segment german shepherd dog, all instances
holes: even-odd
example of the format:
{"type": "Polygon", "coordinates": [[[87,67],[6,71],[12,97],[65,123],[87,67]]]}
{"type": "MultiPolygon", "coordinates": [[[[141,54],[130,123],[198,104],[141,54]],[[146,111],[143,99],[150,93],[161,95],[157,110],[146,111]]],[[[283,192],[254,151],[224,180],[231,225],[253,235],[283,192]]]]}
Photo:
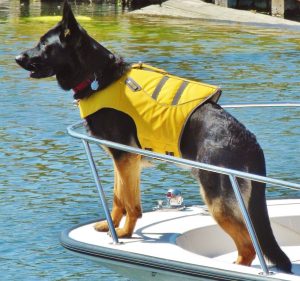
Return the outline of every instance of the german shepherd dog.
{"type": "MultiPolygon", "coordinates": [[[[55,75],[60,86],[63,90],[74,89],[74,99],[83,99],[93,94],[90,85],[85,86],[85,81],[90,81],[96,78],[101,90],[114,82],[130,69],[130,65],[121,58],[115,55],[89,36],[76,20],[69,4],[65,0],[62,20],[42,37],[36,47],[23,52],[16,57],[16,62],[26,70],[30,71],[30,78],[43,78],[55,75]]],[[[238,170],[265,176],[266,172],[264,154],[254,135],[250,132],[238,121],[218,105],[211,101],[207,101],[196,109],[190,116],[184,129],[180,145],[181,154],[183,158],[238,170]]],[[[234,241],[238,251],[236,263],[250,266],[256,254],[234,195],[228,176],[193,168],[192,173],[197,179],[201,187],[201,192],[211,214],[224,231],[228,233],[234,241]]],[[[111,214],[118,237],[131,237],[137,221],[142,215],[140,196],[140,176],[142,160],[142,156],[109,148],[108,149],[114,164],[114,193],[113,206],[111,214]],[[123,216],[127,216],[123,227],[118,227],[123,216]]],[[[238,179],[244,201],[253,223],[260,245],[265,256],[282,271],[291,273],[291,263],[276,241],[272,231],[266,205],[265,190],[265,184],[238,179]]],[[[87,128],[93,136],[131,146],[140,147],[135,124],[132,118],[126,114],[112,109],[102,109],[85,118],[87,128]]],[[[95,225],[96,231],[108,231],[107,222],[103,221],[95,225]]]]}

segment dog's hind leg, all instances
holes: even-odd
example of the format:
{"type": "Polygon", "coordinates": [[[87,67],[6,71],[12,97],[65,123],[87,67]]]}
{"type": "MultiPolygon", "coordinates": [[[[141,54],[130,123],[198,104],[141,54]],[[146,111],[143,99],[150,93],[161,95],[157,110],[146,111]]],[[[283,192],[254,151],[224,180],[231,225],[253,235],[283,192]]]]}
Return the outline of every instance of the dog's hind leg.
{"type": "MultiPolygon", "coordinates": [[[[201,190],[202,196],[206,203],[212,216],[224,231],[233,239],[238,251],[238,257],[235,263],[243,265],[250,266],[256,255],[252,242],[237,202],[231,189],[228,177],[209,172],[201,171],[199,173],[201,185],[201,190]]],[[[243,197],[247,202],[249,188],[245,183],[243,186],[243,197]]]]}
{"type": "Polygon", "coordinates": [[[234,241],[238,251],[238,255],[237,259],[235,263],[242,265],[250,266],[256,255],[254,248],[247,229],[244,223],[238,221],[232,218],[225,217],[224,214],[218,214],[214,213],[213,216],[217,222],[227,234],[229,234],[234,241]]]}
{"type": "MultiPolygon", "coordinates": [[[[114,160],[115,175],[114,196],[112,214],[111,212],[112,217],[115,227],[118,227],[122,218],[125,213],[126,215],[125,225],[121,228],[117,228],[116,230],[118,237],[131,237],[137,220],[139,218],[142,216],[142,211],[140,199],[140,182],[141,160],[141,156],[133,154],[126,153],[119,158],[114,160]]],[[[95,229],[99,231],[108,231],[108,226],[106,220],[105,222],[101,222],[95,225],[95,229]]]]}

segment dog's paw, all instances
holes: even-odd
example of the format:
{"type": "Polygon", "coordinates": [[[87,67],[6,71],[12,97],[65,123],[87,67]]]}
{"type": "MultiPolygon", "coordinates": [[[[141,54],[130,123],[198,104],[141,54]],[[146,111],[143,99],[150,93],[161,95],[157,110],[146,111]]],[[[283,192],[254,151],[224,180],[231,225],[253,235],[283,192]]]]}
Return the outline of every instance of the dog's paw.
{"type": "MultiPolygon", "coordinates": [[[[108,232],[108,235],[112,236],[111,235],[107,221],[103,221],[99,222],[94,225],[94,229],[97,231],[102,232],[108,232]]],[[[129,231],[124,228],[116,228],[115,230],[118,237],[119,238],[131,238],[132,234],[132,232],[127,232],[129,231]]]]}
{"type": "Polygon", "coordinates": [[[94,225],[94,229],[97,231],[102,232],[108,232],[109,230],[108,224],[107,221],[103,221],[99,222],[94,225]]]}
{"type": "Polygon", "coordinates": [[[132,234],[133,233],[129,232],[123,228],[117,228],[116,231],[117,236],[120,238],[131,238],[132,236],[132,234]]]}
{"type": "MultiPolygon", "coordinates": [[[[126,232],[125,229],[121,228],[116,228],[115,230],[118,237],[119,238],[130,238],[132,237],[132,233],[130,231],[130,234],[127,230],[126,232]]],[[[111,237],[112,236],[110,231],[108,231],[108,235],[111,237]]]]}

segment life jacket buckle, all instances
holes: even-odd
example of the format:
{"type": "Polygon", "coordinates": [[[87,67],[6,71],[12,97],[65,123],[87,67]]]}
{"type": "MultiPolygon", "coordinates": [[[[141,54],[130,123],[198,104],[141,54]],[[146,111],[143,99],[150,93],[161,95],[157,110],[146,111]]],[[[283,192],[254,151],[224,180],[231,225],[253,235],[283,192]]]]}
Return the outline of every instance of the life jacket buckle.
{"type": "Polygon", "coordinates": [[[128,77],[125,81],[125,83],[133,92],[140,91],[142,89],[140,85],[135,82],[132,78],[128,77]]]}

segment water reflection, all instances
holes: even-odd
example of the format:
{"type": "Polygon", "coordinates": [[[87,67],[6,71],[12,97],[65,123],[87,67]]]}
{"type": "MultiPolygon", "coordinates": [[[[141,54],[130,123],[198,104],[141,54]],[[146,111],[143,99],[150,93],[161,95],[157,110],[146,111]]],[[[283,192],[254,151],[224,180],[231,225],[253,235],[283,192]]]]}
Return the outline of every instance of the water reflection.
{"type": "MultiPolygon", "coordinates": [[[[15,0],[9,1],[5,0],[0,2],[0,20],[16,20],[19,18],[33,17],[42,16],[54,16],[61,15],[62,5],[63,1],[59,0],[49,1],[31,1],[23,0],[19,1],[15,0]]],[[[115,3],[112,1],[70,1],[73,7],[74,12],[78,14],[80,13],[91,16],[114,15],[123,13],[120,3],[122,1],[115,1],[115,3]],[[110,4],[106,2],[112,2],[110,4]]]]}

